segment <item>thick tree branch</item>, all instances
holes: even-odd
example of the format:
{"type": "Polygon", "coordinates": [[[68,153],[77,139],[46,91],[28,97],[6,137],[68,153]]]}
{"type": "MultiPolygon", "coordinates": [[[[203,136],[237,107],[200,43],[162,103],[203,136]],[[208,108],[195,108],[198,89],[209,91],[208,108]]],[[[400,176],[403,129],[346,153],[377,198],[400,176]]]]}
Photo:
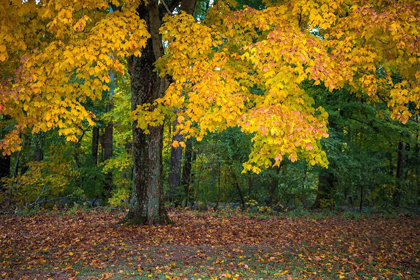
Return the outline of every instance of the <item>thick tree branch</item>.
{"type": "Polygon", "coordinates": [[[186,12],[187,13],[192,15],[194,11],[196,3],[196,0],[182,0],[181,3],[181,10],[186,12]]]}
{"type": "Polygon", "coordinates": [[[161,20],[159,16],[158,1],[159,0],[154,0],[150,2],[148,6],[149,10],[150,30],[153,50],[155,57],[156,60],[162,56],[163,54],[163,49],[161,39],[159,32],[159,29],[161,25],[161,20]]]}

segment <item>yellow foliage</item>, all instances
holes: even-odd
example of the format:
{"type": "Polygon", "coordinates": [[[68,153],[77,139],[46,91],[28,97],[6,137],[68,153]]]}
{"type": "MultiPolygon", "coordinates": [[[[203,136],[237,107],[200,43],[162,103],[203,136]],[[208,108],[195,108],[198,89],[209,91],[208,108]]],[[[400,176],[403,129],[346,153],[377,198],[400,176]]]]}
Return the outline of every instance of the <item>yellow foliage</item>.
{"type": "Polygon", "coordinates": [[[93,125],[93,114],[89,113],[82,104],[87,98],[96,99],[101,98],[103,90],[107,90],[111,71],[120,72],[125,68],[121,60],[131,55],[140,55],[140,50],[144,47],[149,36],[144,21],[139,20],[136,10],[138,3],[128,0],[121,12],[107,13],[108,1],[89,1],[68,1],[52,2],[46,5],[41,2],[30,1],[23,3],[1,4],[0,19],[1,28],[0,37],[7,38],[0,44],[0,75],[1,85],[0,104],[5,107],[0,113],[11,117],[20,125],[12,135],[6,137],[0,143],[0,149],[10,155],[15,144],[20,144],[16,136],[26,128],[31,128],[33,133],[50,130],[59,126],[61,134],[71,141],[77,140],[78,128],[84,119],[93,125]],[[33,19],[28,23],[27,18],[33,19]]]}
{"type": "MultiPolygon", "coordinates": [[[[174,80],[160,104],[167,106],[176,111],[178,120],[182,120],[176,132],[194,136],[200,141],[208,132],[220,131],[228,127],[239,126],[243,132],[252,135],[254,144],[248,161],[244,165],[244,171],[260,172],[261,168],[279,165],[281,160],[286,157],[290,160],[306,159],[310,165],[317,164],[323,166],[328,165],[326,154],[321,150],[320,139],[328,137],[327,128],[328,115],[323,108],[312,108],[314,102],[303,89],[302,82],[312,80],[316,86],[322,82],[330,92],[347,84],[369,96],[372,101],[380,101],[385,95],[389,106],[394,112],[393,117],[405,122],[411,117],[406,104],[413,102],[419,112],[420,100],[418,78],[418,32],[418,8],[413,1],[408,1],[404,7],[397,3],[385,5],[380,1],[371,1],[323,0],[319,1],[295,0],[291,1],[266,2],[268,8],[258,11],[248,7],[243,9],[231,10],[226,2],[218,1],[208,13],[208,17],[202,22],[196,22],[193,17],[183,13],[175,17],[166,17],[161,30],[163,39],[169,43],[166,55],[159,60],[157,65],[162,75],[171,74],[174,80]],[[392,74],[401,75],[403,82],[394,84],[389,82],[392,74]],[[255,94],[250,88],[258,89],[261,94],[255,94]]],[[[146,114],[153,115],[152,111],[161,112],[148,107],[146,114]]],[[[142,126],[147,127],[147,118],[142,118],[142,126]]]]}
{"type": "MultiPolygon", "coordinates": [[[[391,1],[310,0],[264,1],[267,8],[258,10],[247,7],[233,9],[235,1],[216,1],[208,12],[206,19],[198,22],[190,15],[183,12],[173,16],[166,16],[160,30],[166,46],[165,55],[155,63],[160,75],[171,75],[173,80],[164,97],[151,104],[142,104],[130,115],[147,134],[149,127],[163,124],[166,117],[177,118],[179,123],[176,133],[201,140],[209,132],[221,131],[229,127],[239,126],[244,133],[252,135],[254,146],[244,170],[258,173],[263,168],[278,165],[284,157],[294,161],[304,158],[311,165],[317,164],[323,166],[328,164],[325,153],[321,151],[320,140],[328,136],[327,127],[328,116],[323,108],[313,108],[314,100],[305,92],[303,83],[310,81],[316,85],[323,84],[330,92],[349,84],[354,92],[366,94],[370,101],[383,101],[387,103],[394,117],[404,123],[420,111],[419,30],[419,9],[416,1],[391,1]],[[415,108],[410,113],[407,104],[415,108]]],[[[12,117],[19,125],[0,142],[0,148],[8,154],[19,149],[19,133],[28,128],[34,132],[50,130],[59,126],[61,134],[71,140],[76,139],[78,125],[85,119],[93,124],[94,118],[81,104],[86,100],[100,98],[110,80],[109,71],[124,73],[123,57],[139,55],[149,37],[144,20],[140,20],[135,10],[139,1],[118,1],[125,8],[113,13],[107,13],[108,1],[75,1],[65,0],[46,4],[34,1],[1,2],[0,7],[0,39],[1,107],[0,114],[12,117]]]]}
{"type": "MultiPolygon", "coordinates": [[[[28,169],[25,173],[14,178],[5,178],[6,188],[12,189],[13,199],[19,206],[27,206],[32,203],[37,202],[44,201],[54,197],[59,197],[66,188],[70,178],[74,178],[78,176],[78,173],[72,170],[70,163],[58,156],[50,160],[39,162],[31,162],[28,169]]],[[[7,190],[5,194],[9,193],[7,190]]]]}

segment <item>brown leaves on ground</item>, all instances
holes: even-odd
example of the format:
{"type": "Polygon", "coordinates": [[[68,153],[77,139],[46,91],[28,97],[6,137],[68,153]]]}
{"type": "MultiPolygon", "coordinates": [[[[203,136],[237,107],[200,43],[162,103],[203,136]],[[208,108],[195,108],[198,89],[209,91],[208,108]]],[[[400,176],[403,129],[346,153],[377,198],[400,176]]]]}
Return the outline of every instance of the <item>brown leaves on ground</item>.
{"type": "Polygon", "coordinates": [[[415,218],[383,219],[379,218],[363,219],[328,218],[322,219],[313,219],[306,217],[295,219],[272,217],[268,219],[251,218],[244,215],[225,216],[215,213],[174,213],[170,215],[176,224],[163,226],[125,226],[116,224],[125,214],[91,210],[73,215],[54,213],[25,217],[6,215],[0,216],[0,279],[96,279],[153,278],[157,279],[226,278],[269,278],[292,279],[308,277],[314,279],[337,278],[420,278],[420,220],[415,218]]]}

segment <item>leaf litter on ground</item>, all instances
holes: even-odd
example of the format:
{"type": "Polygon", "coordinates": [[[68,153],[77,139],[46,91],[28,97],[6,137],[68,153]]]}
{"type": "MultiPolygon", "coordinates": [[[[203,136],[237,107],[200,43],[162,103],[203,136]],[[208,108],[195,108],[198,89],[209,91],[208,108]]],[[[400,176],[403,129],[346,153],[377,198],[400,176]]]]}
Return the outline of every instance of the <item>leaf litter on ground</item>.
{"type": "Polygon", "coordinates": [[[341,217],[328,217],[316,219],[305,217],[292,219],[285,217],[254,218],[243,214],[225,216],[212,212],[199,213],[191,211],[170,213],[174,224],[159,226],[128,226],[117,223],[125,216],[123,211],[110,212],[99,210],[79,211],[72,215],[49,212],[27,217],[14,215],[0,215],[0,279],[7,279],[261,279],[305,279],[411,279],[420,278],[420,218],[414,217],[349,219],[341,217]]]}

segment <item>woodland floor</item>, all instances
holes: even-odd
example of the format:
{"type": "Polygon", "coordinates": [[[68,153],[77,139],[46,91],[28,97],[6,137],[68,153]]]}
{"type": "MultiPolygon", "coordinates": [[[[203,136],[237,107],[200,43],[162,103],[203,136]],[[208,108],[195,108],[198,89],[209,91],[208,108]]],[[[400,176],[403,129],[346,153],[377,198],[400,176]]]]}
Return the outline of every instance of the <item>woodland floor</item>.
{"type": "Polygon", "coordinates": [[[242,214],[202,212],[190,212],[174,213],[170,215],[175,224],[164,226],[126,226],[116,223],[124,216],[124,212],[97,210],[65,212],[52,211],[32,216],[0,215],[0,279],[196,279],[358,279],[420,279],[420,217],[377,218],[313,217],[309,216],[294,218],[268,216],[257,218],[242,214]]]}

